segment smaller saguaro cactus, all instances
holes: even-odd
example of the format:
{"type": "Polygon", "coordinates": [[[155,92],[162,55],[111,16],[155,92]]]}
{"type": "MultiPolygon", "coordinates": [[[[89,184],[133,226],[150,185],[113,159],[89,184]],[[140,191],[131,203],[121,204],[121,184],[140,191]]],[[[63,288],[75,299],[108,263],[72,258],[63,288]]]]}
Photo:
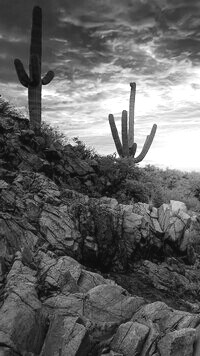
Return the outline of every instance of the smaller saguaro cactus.
{"type": "Polygon", "coordinates": [[[30,47],[29,70],[29,77],[25,70],[22,62],[18,59],[14,60],[15,67],[20,83],[28,89],[28,102],[30,121],[30,127],[36,131],[40,131],[41,125],[41,94],[42,86],[50,83],[54,76],[54,71],[48,71],[46,75],[41,79],[41,70],[42,48],[42,9],[36,5],[33,9],[32,18],[31,43],[30,47]]]}
{"type": "Polygon", "coordinates": [[[118,153],[120,157],[132,157],[134,162],[134,163],[138,163],[142,161],[148,152],[150,147],[152,143],[156,132],[157,126],[158,125],[154,124],[149,135],[147,135],[146,139],[140,154],[136,158],[135,156],[137,148],[137,144],[134,141],[134,119],[135,101],[136,87],[136,83],[130,83],[131,89],[129,107],[129,126],[128,124],[127,111],[125,110],[122,111],[121,126],[121,130],[122,142],[121,142],[115,122],[113,114],[109,114],[109,122],[114,142],[118,153]]]}

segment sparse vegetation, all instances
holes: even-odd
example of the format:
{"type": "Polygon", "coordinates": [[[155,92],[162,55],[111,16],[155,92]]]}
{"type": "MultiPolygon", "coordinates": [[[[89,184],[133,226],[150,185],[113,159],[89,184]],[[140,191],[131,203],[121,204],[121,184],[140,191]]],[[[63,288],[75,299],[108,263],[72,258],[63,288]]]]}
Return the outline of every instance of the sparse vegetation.
{"type": "MultiPolygon", "coordinates": [[[[200,212],[200,173],[196,172],[188,173],[173,169],[167,169],[163,170],[151,165],[141,168],[137,165],[133,163],[132,157],[127,157],[117,158],[115,154],[106,156],[99,155],[94,148],[88,146],[77,137],[73,138],[73,146],[69,144],[69,139],[57,129],[48,124],[43,122],[38,136],[29,130],[22,130],[20,136],[21,142],[29,146],[43,159],[50,159],[51,171],[51,176],[55,181],[79,191],[90,196],[95,197],[106,196],[116,198],[120,203],[127,204],[137,202],[142,202],[151,203],[158,208],[163,203],[168,203],[171,199],[181,201],[185,203],[188,209],[198,212],[200,212]],[[79,180],[74,176],[68,180],[69,172],[65,172],[67,155],[72,162],[76,159],[86,163],[93,169],[94,173],[79,180]]],[[[0,97],[0,115],[15,118],[25,118],[22,113],[6,100],[0,97]]],[[[6,151],[10,147],[7,141],[7,145],[6,151]]]]}
{"type": "Polygon", "coordinates": [[[75,137],[71,140],[73,141],[75,145],[74,147],[77,154],[79,158],[84,159],[82,160],[94,159],[98,156],[94,148],[87,147],[85,143],[78,138],[80,137],[75,137]]]}
{"type": "Polygon", "coordinates": [[[160,169],[151,165],[141,168],[133,164],[132,158],[116,158],[116,155],[101,156],[97,154],[93,148],[91,149],[86,146],[82,141],[75,137],[74,141],[76,144],[75,149],[81,159],[86,159],[89,163],[91,159],[96,160],[96,171],[99,179],[90,189],[89,193],[93,194],[104,195],[116,198],[121,203],[137,202],[139,201],[153,204],[154,206],[158,207],[163,203],[167,203],[171,200],[176,200],[184,202],[189,210],[200,212],[200,173],[196,172],[184,172],[173,169],[160,169]]]}
{"type": "Polygon", "coordinates": [[[41,124],[41,131],[40,133],[43,138],[44,138],[46,147],[50,147],[53,144],[65,145],[68,143],[68,139],[66,135],[60,132],[59,128],[52,127],[49,123],[43,122],[41,124]]]}
{"type": "Polygon", "coordinates": [[[21,110],[17,108],[13,105],[6,99],[5,98],[0,96],[0,115],[4,116],[8,116],[14,118],[25,118],[25,116],[21,111],[21,110]]]}

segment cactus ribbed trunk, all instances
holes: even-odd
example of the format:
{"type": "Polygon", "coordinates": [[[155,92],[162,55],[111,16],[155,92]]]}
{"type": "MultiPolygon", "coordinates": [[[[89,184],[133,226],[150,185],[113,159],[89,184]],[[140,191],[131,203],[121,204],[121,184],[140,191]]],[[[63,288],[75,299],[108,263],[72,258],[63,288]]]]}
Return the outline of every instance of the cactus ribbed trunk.
{"type": "Polygon", "coordinates": [[[37,7],[34,7],[32,15],[32,21],[31,38],[30,51],[30,55],[37,55],[39,60],[40,68],[41,69],[42,48],[42,11],[40,7],[36,6],[37,7]]]}
{"type": "Polygon", "coordinates": [[[130,149],[133,145],[134,141],[134,123],[135,107],[135,103],[136,87],[136,83],[130,83],[131,90],[130,94],[129,109],[129,147],[130,149]]]}
{"type": "Polygon", "coordinates": [[[127,119],[127,112],[125,109],[122,113],[122,117],[121,121],[122,125],[122,138],[123,152],[123,156],[128,156],[129,154],[128,136],[127,119]]]}
{"type": "Polygon", "coordinates": [[[38,132],[40,131],[41,123],[41,114],[42,110],[41,99],[41,82],[39,85],[35,87],[31,87],[31,85],[28,89],[28,104],[29,110],[30,124],[30,128],[38,132]]]}
{"type": "Polygon", "coordinates": [[[42,80],[41,75],[42,48],[42,11],[40,7],[36,6],[33,8],[32,19],[31,42],[30,47],[29,70],[29,77],[27,74],[22,63],[19,59],[15,59],[14,63],[19,80],[23,86],[28,87],[28,101],[30,121],[30,127],[38,133],[39,133],[41,126],[41,120],[42,106],[41,102],[42,96],[42,86],[47,84],[54,78],[54,73],[49,70],[42,80]]]}
{"type": "Polygon", "coordinates": [[[31,38],[30,51],[30,57],[29,70],[31,82],[35,82],[34,85],[28,85],[28,100],[30,123],[30,127],[35,130],[39,132],[41,125],[41,118],[42,106],[41,102],[42,96],[41,91],[42,87],[41,82],[41,70],[42,48],[42,11],[40,7],[36,7],[33,9],[32,20],[31,38]],[[34,65],[33,58],[35,55],[35,67],[34,65]]]}

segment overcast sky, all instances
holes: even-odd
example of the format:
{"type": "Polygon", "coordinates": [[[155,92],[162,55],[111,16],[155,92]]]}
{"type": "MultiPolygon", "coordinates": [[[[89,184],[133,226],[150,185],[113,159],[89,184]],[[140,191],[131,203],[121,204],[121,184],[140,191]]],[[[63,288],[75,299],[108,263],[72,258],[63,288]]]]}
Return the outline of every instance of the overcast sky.
{"type": "Polygon", "coordinates": [[[43,0],[39,1],[29,0],[0,0],[0,93],[17,106],[27,107],[27,90],[18,82],[13,63],[14,58],[20,58],[28,70],[32,7],[36,5],[41,6],[43,11],[43,54],[42,71],[54,70],[55,78],[51,83],[43,88],[43,119],[57,127],[69,137],[78,136],[87,144],[95,148],[100,154],[112,154],[115,150],[107,118],[109,113],[113,113],[120,128],[121,111],[128,109],[130,90],[129,82],[136,82],[137,86],[135,116],[135,136],[140,149],[155,122],[159,126],[152,146],[143,164],[153,164],[160,167],[172,167],[185,170],[200,170],[200,0],[43,0]]]}

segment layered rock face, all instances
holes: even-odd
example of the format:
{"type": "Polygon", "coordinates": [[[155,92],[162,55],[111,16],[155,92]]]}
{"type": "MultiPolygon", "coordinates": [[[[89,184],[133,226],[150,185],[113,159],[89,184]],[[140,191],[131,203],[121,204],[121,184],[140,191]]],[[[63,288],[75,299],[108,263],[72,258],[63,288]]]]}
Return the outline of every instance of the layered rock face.
{"type": "Polygon", "coordinates": [[[200,356],[200,299],[199,294],[200,272],[199,239],[199,217],[186,209],[183,203],[173,201],[163,205],[158,209],[142,203],[126,205],[120,204],[114,199],[105,197],[94,199],[59,184],[59,172],[56,179],[50,179],[54,167],[60,165],[60,171],[66,163],[66,179],[86,179],[95,173],[90,166],[66,153],[65,158],[61,157],[58,150],[49,149],[45,159],[37,155],[36,149],[26,145],[26,140],[32,140],[34,136],[29,130],[26,120],[20,122],[10,118],[0,119],[1,156],[0,181],[0,355],[5,356],[48,356],[116,355],[161,356],[200,356]],[[51,158],[57,156],[56,164],[51,158]]]}

